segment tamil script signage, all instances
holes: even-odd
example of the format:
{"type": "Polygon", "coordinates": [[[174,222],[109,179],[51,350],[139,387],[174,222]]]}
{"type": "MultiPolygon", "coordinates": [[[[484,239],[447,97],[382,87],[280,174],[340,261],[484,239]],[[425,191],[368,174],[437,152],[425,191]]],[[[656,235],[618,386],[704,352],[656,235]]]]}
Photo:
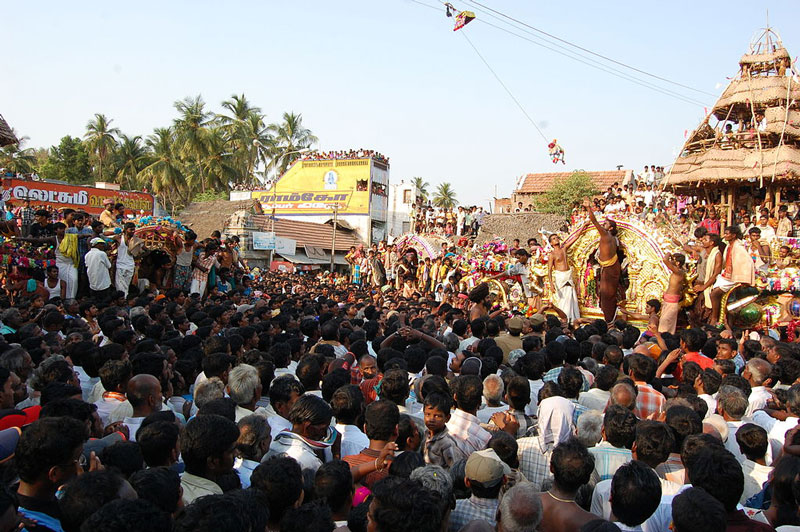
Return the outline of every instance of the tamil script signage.
{"type": "Polygon", "coordinates": [[[116,203],[124,204],[128,212],[152,215],[154,208],[154,197],[147,193],[94,188],[93,187],[9,178],[4,178],[2,182],[2,199],[7,202],[21,204],[23,200],[30,199],[32,206],[48,205],[57,209],[67,207],[97,215],[103,211],[103,202],[107,199],[111,199],[116,203]]]}
{"type": "Polygon", "coordinates": [[[265,211],[270,211],[274,208],[277,211],[300,212],[304,213],[320,211],[324,211],[328,213],[335,207],[341,210],[345,209],[348,203],[348,197],[352,195],[348,193],[337,193],[322,191],[312,191],[310,192],[298,192],[284,193],[260,192],[257,198],[265,211]]]}

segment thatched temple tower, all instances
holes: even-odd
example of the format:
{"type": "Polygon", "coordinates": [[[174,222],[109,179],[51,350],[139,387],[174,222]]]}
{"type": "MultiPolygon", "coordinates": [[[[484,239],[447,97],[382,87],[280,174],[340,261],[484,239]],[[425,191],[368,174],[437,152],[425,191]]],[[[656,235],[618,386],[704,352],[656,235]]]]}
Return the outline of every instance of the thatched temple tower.
{"type": "Polygon", "coordinates": [[[767,197],[776,202],[780,201],[779,188],[790,184],[800,184],[800,83],[789,53],[784,47],[778,34],[770,28],[765,28],[751,42],[749,51],[739,60],[739,70],[701,124],[689,136],[665,180],[664,187],[685,191],[701,189],[705,187],[725,190],[723,197],[731,212],[735,202],[736,188],[745,185],[767,188],[767,197]]]}

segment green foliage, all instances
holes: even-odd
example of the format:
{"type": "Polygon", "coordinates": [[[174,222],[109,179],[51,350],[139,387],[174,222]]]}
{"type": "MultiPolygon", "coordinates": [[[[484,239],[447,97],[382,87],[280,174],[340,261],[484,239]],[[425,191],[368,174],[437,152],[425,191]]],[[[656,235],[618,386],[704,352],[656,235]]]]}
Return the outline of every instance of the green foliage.
{"type": "Polygon", "coordinates": [[[450,183],[440,183],[437,187],[433,198],[433,202],[435,206],[443,208],[454,208],[457,204],[456,194],[450,183]]]}
{"type": "Polygon", "coordinates": [[[61,139],[60,145],[51,147],[49,156],[39,170],[40,177],[47,179],[60,180],[76,184],[86,184],[91,182],[91,171],[89,163],[89,153],[82,141],[76,137],[66,136],[61,139]]]}
{"type": "Polygon", "coordinates": [[[540,212],[558,214],[568,218],[575,203],[579,203],[585,198],[593,196],[599,193],[594,184],[590,176],[583,170],[576,170],[566,180],[554,182],[550,189],[545,192],[541,197],[536,199],[535,206],[536,210],[540,212]]]}
{"type": "Polygon", "coordinates": [[[145,189],[157,195],[159,202],[169,210],[180,208],[192,202],[226,198],[231,187],[262,182],[256,175],[269,179],[277,178],[297,159],[319,141],[310,130],[303,126],[302,114],[284,113],[279,122],[268,124],[262,111],[242,94],[221,102],[221,113],[213,112],[200,95],[185,98],[174,103],[176,115],[169,126],[157,128],[149,136],[127,135],[113,125],[114,120],[101,113],[96,113],[87,123],[83,140],[68,136],[63,138],[59,146],[49,150],[24,150],[17,146],[0,150],[0,166],[26,173],[36,169],[43,178],[67,181],[73,183],[88,183],[94,180],[114,181],[126,189],[145,189]]]}
{"type": "Polygon", "coordinates": [[[229,195],[228,191],[218,191],[208,190],[210,191],[200,192],[194,195],[191,202],[205,202],[219,200],[227,200],[229,195]]]}
{"type": "Polygon", "coordinates": [[[411,181],[412,185],[416,187],[419,194],[422,197],[423,201],[427,201],[429,194],[427,187],[430,185],[421,177],[413,177],[411,181]]]}

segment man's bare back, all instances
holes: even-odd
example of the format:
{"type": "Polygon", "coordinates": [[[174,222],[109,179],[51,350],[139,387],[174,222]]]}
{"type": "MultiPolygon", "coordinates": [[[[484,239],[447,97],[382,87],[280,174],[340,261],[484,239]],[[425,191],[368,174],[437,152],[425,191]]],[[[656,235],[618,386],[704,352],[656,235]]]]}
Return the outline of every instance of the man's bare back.
{"type": "Polygon", "coordinates": [[[541,498],[543,509],[543,517],[540,528],[540,532],[576,532],[586,523],[593,520],[598,519],[598,517],[584,510],[574,503],[565,503],[554,500],[551,496],[546,493],[542,493],[541,498]]]}
{"type": "Polygon", "coordinates": [[[685,272],[682,268],[682,264],[679,264],[671,255],[667,255],[664,259],[664,262],[670,271],[670,279],[665,294],[683,296],[686,283],[686,276],[685,272]]]}

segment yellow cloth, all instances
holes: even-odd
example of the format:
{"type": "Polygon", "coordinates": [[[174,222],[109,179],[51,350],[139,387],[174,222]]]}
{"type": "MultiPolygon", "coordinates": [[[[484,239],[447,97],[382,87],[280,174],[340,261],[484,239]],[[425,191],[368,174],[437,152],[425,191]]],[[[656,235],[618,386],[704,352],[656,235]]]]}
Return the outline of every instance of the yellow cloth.
{"type": "Polygon", "coordinates": [[[605,260],[605,261],[600,259],[598,254],[598,259],[597,259],[600,266],[604,268],[609,267],[616,263],[618,260],[618,256],[615,254],[611,259],[605,260]]]}
{"type": "Polygon", "coordinates": [[[99,220],[103,223],[106,228],[110,228],[116,226],[116,220],[114,214],[108,211],[109,210],[105,210],[99,215],[99,220]]]}
{"type": "Polygon", "coordinates": [[[61,241],[58,248],[60,253],[73,261],[73,265],[77,267],[79,262],[78,251],[78,235],[73,233],[67,233],[61,241]]]}

